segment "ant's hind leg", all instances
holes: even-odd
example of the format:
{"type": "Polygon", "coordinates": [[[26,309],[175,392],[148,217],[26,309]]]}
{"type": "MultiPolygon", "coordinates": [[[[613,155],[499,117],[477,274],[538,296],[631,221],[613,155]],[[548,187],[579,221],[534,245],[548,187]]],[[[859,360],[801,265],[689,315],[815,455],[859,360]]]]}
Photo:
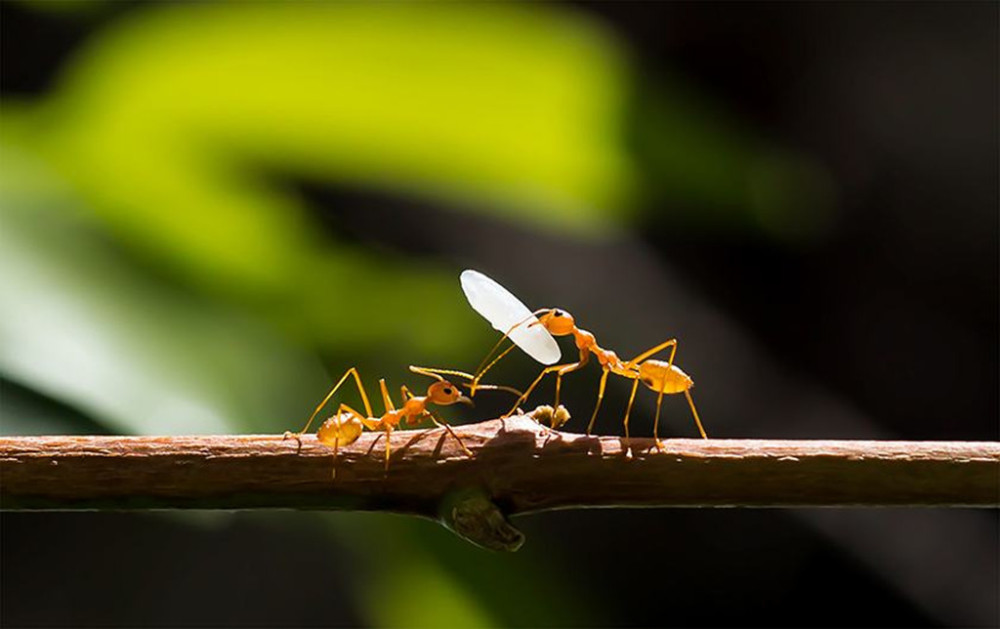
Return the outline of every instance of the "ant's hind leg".
{"type": "Polygon", "coordinates": [[[626,441],[630,441],[629,424],[630,414],[633,406],[638,384],[638,379],[633,380],[633,386],[631,392],[625,416],[623,421],[625,433],[626,441]]]}
{"type": "Polygon", "coordinates": [[[339,447],[339,439],[334,440],[333,453],[333,463],[331,473],[331,478],[336,481],[337,473],[337,467],[339,447]]]}
{"type": "Polygon", "coordinates": [[[658,425],[660,417],[661,405],[664,393],[660,391],[657,398],[656,413],[654,423],[654,438],[656,447],[658,451],[663,451],[665,447],[658,437],[658,425]]]}
{"type": "Polygon", "coordinates": [[[695,407],[694,403],[689,391],[685,390],[684,392],[688,402],[697,425],[699,431],[703,439],[708,439],[707,435],[703,427],[698,414],[695,407]]]}
{"type": "Polygon", "coordinates": [[[341,403],[338,408],[336,415],[323,424],[317,434],[317,440],[326,445],[331,445],[331,436],[328,432],[333,431],[332,440],[333,456],[332,477],[335,481],[337,475],[337,468],[339,449],[341,443],[346,446],[355,442],[361,435],[364,426],[372,430],[375,424],[370,419],[363,416],[347,404],[341,403]],[[343,421],[344,414],[348,416],[349,420],[343,421]],[[354,424],[351,420],[358,422],[354,424]]]}
{"type": "Polygon", "coordinates": [[[297,433],[286,431],[284,439],[295,436],[301,446],[301,435],[307,432],[315,418],[329,401],[349,376],[353,376],[366,410],[368,418],[373,415],[370,403],[359,374],[357,368],[353,367],[346,371],[337,383],[328,393],[321,403],[315,409],[303,429],[297,433]]]}
{"type": "Polygon", "coordinates": [[[677,339],[670,339],[640,354],[627,363],[629,364],[636,365],[657,353],[669,347],[671,348],[668,364],[672,366],[676,352],[678,343],[677,339]]]}
{"type": "Polygon", "coordinates": [[[297,454],[301,453],[302,443],[302,436],[305,431],[299,432],[294,432],[286,430],[283,435],[283,442],[290,438],[294,438],[297,442],[297,454]]]}

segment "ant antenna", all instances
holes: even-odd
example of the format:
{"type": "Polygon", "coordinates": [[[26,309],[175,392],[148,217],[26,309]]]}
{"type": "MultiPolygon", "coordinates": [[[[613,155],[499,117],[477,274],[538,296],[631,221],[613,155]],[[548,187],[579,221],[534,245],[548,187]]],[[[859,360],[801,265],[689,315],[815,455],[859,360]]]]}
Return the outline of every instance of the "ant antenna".
{"type": "Polygon", "coordinates": [[[496,391],[504,391],[519,396],[523,395],[521,391],[515,388],[503,385],[483,384],[472,384],[476,379],[473,375],[463,371],[448,369],[413,366],[408,366],[412,372],[433,377],[441,381],[445,381],[437,374],[449,375],[459,377],[469,381],[460,384],[466,387],[471,391],[476,389],[496,391]]]}
{"type": "Polygon", "coordinates": [[[433,378],[441,382],[446,381],[439,373],[451,375],[467,375],[460,372],[453,372],[455,371],[440,369],[442,370],[426,368],[410,365],[409,367],[410,371],[415,373],[433,378]]]}

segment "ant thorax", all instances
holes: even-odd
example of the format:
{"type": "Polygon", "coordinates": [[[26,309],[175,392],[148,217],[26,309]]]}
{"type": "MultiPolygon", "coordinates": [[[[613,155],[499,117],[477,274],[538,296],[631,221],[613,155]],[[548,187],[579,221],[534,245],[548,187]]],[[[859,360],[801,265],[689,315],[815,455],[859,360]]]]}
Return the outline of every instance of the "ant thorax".
{"type": "Polygon", "coordinates": [[[421,415],[424,413],[426,406],[426,397],[412,397],[405,402],[399,413],[408,417],[421,415]]]}
{"type": "Polygon", "coordinates": [[[602,351],[597,345],[595,336],[588,331],[580,329],[574,329],[573,334],[577,348],[581,350],[591,350],[595,348],[602,351]]]}
{"type": "Polygon", "coordinates": [[[620,369],[625,369],[623,363],[614,351],[605,349],[599,346],[596,341],[596,337],[588,331],[578,329],[574,331],[574,336],[578,349],[582,352],[590,352],[595,356],[602,367],[607,367],[613,371],[620,369]]]}
{"type": "Polygon", "coordinates": [[[623,364],[615,352],[611,350],[606,350],[595,345],[591,349],[592,353],[594,353],[602,367],[607,367],[613,371],[624,368],[623,364]]]}

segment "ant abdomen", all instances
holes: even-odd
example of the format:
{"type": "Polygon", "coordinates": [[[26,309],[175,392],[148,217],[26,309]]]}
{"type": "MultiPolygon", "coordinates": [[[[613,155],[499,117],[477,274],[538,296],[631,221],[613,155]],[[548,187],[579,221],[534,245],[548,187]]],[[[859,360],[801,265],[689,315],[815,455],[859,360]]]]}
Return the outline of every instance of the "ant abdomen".
{"type": "Polygon", "coordinates": [[[639,379],[649,388],[657,393],[674,394],[681,393],[690,389],[694,384],[692,378],[685,373],[680,368],[665,361],[651,359],[645,361],[639,365],[639,379]]]}
{"type": "Polygon", "coordinates": [[[324,422],[317,431],[317,439],[322,443],[329,446],[337,445],[341,446],[348,445],[354,442],[361,436],[363,428],[362,422],[356,417],[350,416],[345,414],[331,417],[324,422]]]}

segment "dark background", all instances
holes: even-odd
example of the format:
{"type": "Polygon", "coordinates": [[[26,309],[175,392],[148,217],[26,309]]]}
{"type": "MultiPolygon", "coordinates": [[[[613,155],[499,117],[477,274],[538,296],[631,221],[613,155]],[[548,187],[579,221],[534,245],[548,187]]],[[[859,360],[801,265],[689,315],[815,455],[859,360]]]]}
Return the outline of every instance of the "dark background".
{"type": "MultiPolygon", "coordinates": [[[[333,182],[281,169],[262,169],[260,176],[296,191],[332,246],[348,242],[367,251],[491,273],[534,307],[565,307],[605,345],[628,357],[675,334],[681,340],[677,359],[699,384],[694,394],[711,437],[998,440],[998,11],[996,3],[832,3],[587,3],[559,6],[602,22],[626,44],[634,74],[623,132],[642,182],[632,223],[616,238],[594,241],[531,227],[389,189],[333,182]],[[725,111],[720,133],[734,120],[794,162],[803,155],[811,167],[777,219],[737,211],[718,196],[679,193],[658,148],[665,142],[661,86],[675,81],[712,111],[725,111]]],[[[486,611],[489,624],[623,626],[998,626],[998,525],[996,511],[892,510],[595,510],[541,514],[518,519],[529,540],[516,556],[502,557],[467,548],[430,522],[390,522],[409,531],[399,544],[415,545],[486,611]]],[[[400,600],[400,589],[373,582],[371,563],[385,560],[391,572],[398,554],[374,550],[384,518],[374,515],[342,516],[359,535],[329,535],[325,520],[312,515],[239,514],[193,520],[156,514],[4,514],[2,518],[2,618],[4,626],[243,626],[392,624],[371,612],[373,597],[400,600]]],[[[0,2],[0,95],[4,100],[42,98],[54,87],[62,65],[97,32],[144,9],[140,4],[110,3],[88,11],[52,12],[25,2],[0,2]]],[[[88,433],[100,419],[14,379],[4,381],[4,399],[31,400],[32,407],[73,414],[88,433]]],[[[563,385],[576,422],[590,414],[597,375],[591,369],[563,385]]],[[[609,384],[598,431],[617,435],[628,387],[609,384]]],[[[661,436],[694,436],[684,405],[667,405],[661,436]]],[[[519,359],[499,368],[496,378],[527,382],[536,369],[519,359]]],[[[317,348],[333,378],[356,358],[317,348]]],[[[425,584],[417,576],[407,586],[415,602],[425,584]]],[[[489,343],[473,350],[464,368],[473,366],[489,343]]]]}

